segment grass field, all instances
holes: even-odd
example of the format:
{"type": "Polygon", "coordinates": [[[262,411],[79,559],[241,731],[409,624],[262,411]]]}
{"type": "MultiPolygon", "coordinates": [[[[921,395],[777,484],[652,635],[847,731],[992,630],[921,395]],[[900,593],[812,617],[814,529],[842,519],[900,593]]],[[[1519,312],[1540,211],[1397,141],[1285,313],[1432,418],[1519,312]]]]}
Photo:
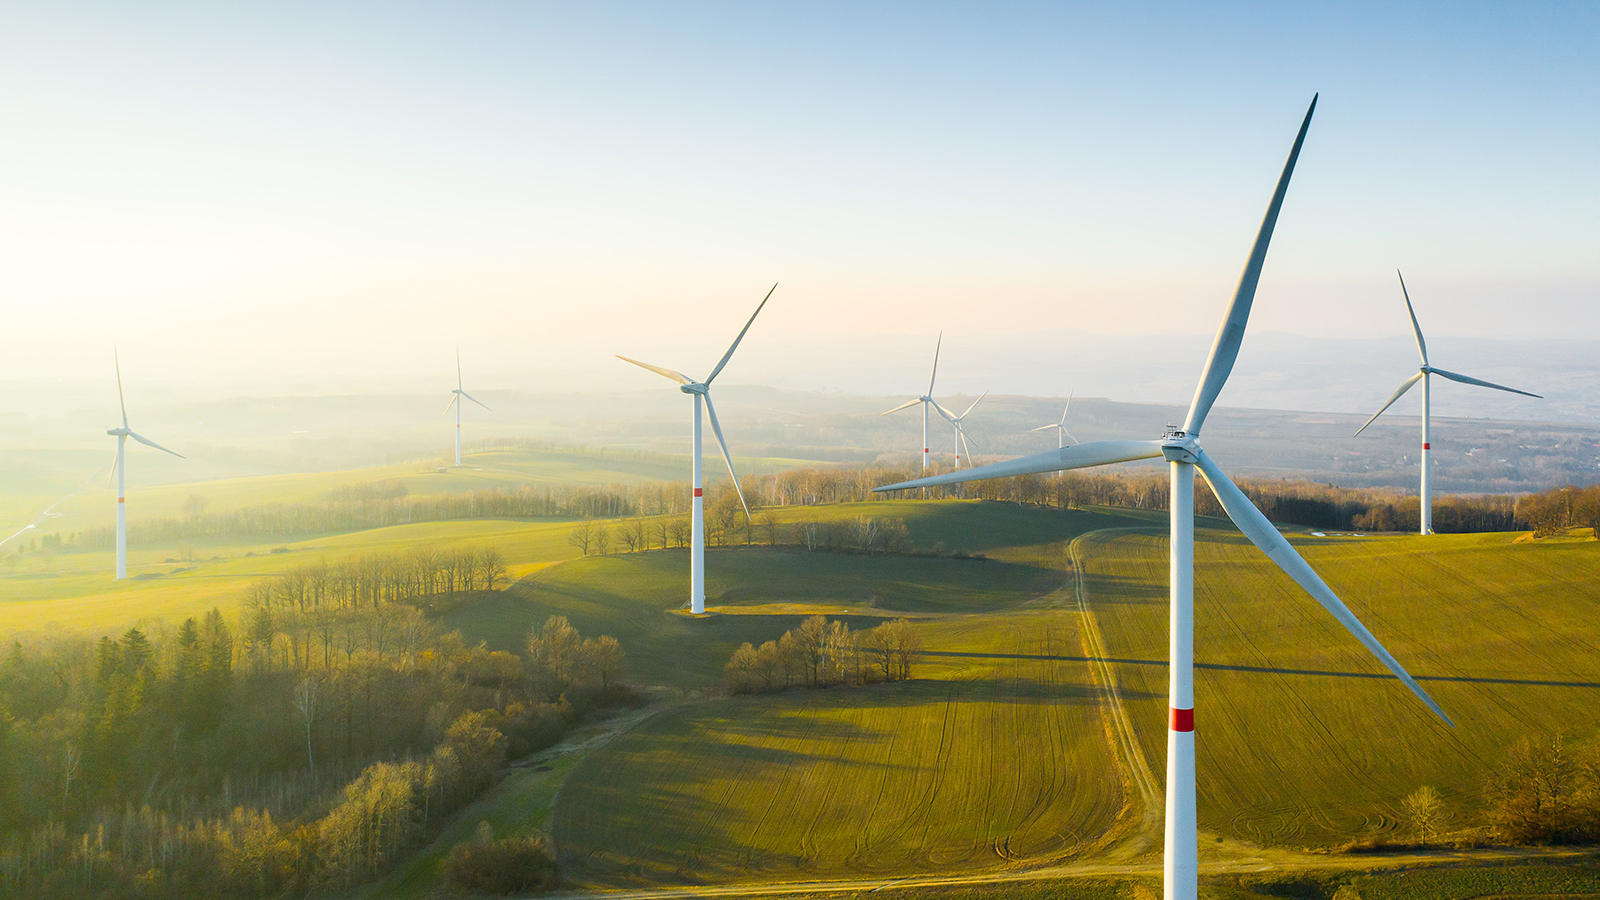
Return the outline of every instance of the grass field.
{"type": "MultiPolygon", "coordinates": [[[[1196,702],[1199,807],[1201,827],[1220,836],[1273,845],[1324,845],[1398,829],[1401,797],[1424,784],[1445,794],[1456,828],[1472,824],[1482,782],[1518,738],[1564,730],[1579,737],[1594,733],[1594,704],[1600,697],[1600,644],[1591,625],[1600,571],[1600,543],[1512,544],[1512,535],[1298,539],[1302,552],[1346,602],[1457,722],[1454,729],[1442,725],[1322,610],[1233,530],[1211,527],[1197,533],[1196,702]]],[[[1091,597],[1119,683],[1130,691],[1129,710],[1147,756],[1158,766],[1165,747],[1166,538],[1157,532],[1091,536],[1084,554],[1091,597]]]]}

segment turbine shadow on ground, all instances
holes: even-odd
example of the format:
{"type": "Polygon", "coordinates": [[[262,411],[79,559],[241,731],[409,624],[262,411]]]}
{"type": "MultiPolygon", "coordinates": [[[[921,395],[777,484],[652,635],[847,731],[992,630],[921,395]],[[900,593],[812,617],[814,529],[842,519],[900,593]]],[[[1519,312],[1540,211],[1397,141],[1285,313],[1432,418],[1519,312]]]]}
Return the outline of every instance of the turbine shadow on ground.
{"type": "MultiPolygon", "coordinates": [[[[1165,668],[1168,664],[1166,660],[1113,658],[1055,655],[1007,654],[955,651],[931,651],[924,651],[924,655],[931,657],[994,659],[1029,659],[1068,662],[1098,662],[1114,665],[1150,666],[1165,668]]],[[[1350,672],[1195,662],[1194,667],[1198,669],[1252,673],[1383,680],[1393,679],[1391,674],[1376,672],[1350,672]]],[[[1436,682],[1600,689],[1600,682],[1544,680],[1472,676],[1414,675],[1415,680],[1436,682]]],[[[1138,697],[1124,690],[1124,696],[1138,697]]]]}

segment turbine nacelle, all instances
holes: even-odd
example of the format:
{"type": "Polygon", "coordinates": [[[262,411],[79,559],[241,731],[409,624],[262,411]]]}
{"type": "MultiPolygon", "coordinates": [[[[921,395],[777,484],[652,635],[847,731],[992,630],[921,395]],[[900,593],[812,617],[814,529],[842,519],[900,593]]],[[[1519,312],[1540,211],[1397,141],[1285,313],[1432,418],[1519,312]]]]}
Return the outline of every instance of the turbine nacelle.
{"type": "Polygon", "coordinates": [[[702,382],[692,382],[679,386],[680,391],[686,394],[692,394],[707,395],[709,391],[709,385],[702,382]]]}

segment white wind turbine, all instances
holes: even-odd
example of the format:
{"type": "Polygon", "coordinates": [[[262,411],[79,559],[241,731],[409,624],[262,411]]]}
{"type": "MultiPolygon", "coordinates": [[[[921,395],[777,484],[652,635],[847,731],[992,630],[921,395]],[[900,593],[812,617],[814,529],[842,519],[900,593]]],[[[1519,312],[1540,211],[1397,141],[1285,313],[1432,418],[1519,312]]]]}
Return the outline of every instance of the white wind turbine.
{"type": "Polygon", "coordinates": [[[1193,691],[1193,633],[1194,471],[1197,467],[1238,529],[1315,599],[1445,722],[1451,721],[1264,516],[1199,446],[1198,435],[1237,358],[1269,242],[1316,103],[1315,96],[1296,138],[1200,380],[1184,428],[1169,428],[1160,440],[1092,442],[945,475],[928,477],[874,489],[888,491],[1165,457],[1170,469],[1170,533],[1169,718],[1166,800],[1164,883],[1166,900],[1193,900],[1197,895],[1198,866],[1193,691]]]}
{"type": "Polygon", "coordinates": [[[116,564],[116,580],[126,579],[126,515],[125,492],[125,441],[130,437],[138,442],[181,458],[185,457],[134,432],[129,427],[124,395],[120,375],[120,360],[114,347],[114,364],[116,371],[123,426],[106,431],[107,435],[116,436],[118,440],[113,474],[117,487],[116,564]]]}
{"type": "Polygon", "coordinates": [[[962,450],[966,448],[968,461],[971,462],[971,451],[965,432],[963,422],[965,418],[989,392],[985,391],[959,416],[952,414],[937,403],[933,404],[935,409],[948,421],[954,426],[955,436],[955,468],[959,470],[962,450]]]}
{"type": "Polygon", "coordinates": [[[465,392],[463,386],[459,350],[459,346],[456,351],[458,367],[458,387],[452,391],[453,397],[447,407],[447,411],[454,406],[456,413],[455,438],[455,467],[462,467],[461,436],[461,402],[462,398],[469,400],[490,411],[489,407],[465,392]]]}
{"type": "Polygon", "coordinates": [[[1452,381],[1480,386],[1541,399],[1539,395],[1477,379],[1433,367],[1429,363],[1424,340],[1401,274],[1397,271],[1421,361],[1418,373],[1402,383],[1385,404],[1356,433],[1356,437],[1420,380],[1423,386],[1423,399],[1420,498],[1420,535],[1433,535],[1432,518],[1430,459],[1431,403],[1431,375],[1435,374],[1452,381]]]}
{"type": "Polygon", "coordinates": [[[881,414],[885,416],[921,403],[923,407],[923,434],[922,469],[926,470],[929,464],[929,457],[930,447],[928,434],[929,414],[929,405],[939,408],[932,395],[942,337],[942,330],[936,343],[936,350],[928,389],[925,394],[881,414]]]}
{"type": "Polygon", "coordinates": [[[1064,408],[1062,417],[1058,423],[1053,423],[1031,429],[1032,433],[1054,429],[1058,435],[1058,449],[1064,447],[1064,440],[1068,438],[1072,439],[1075,445],[1080,442],[1065,428],[1065,421],[1069,412],[1072,396],[1069,392],[1069,398],[1064,408]]]}
{"type": "Polygon", "coordinates": [[[618,355],[619,359],[655,372],[679,383],[681,391],[694,397],[692,428],[692,497],[691,588],[690,608],[692,614],[699,615],[705,612],[703,495],[702,484],[702,401],[741,503],[748,518],[750,513],[742,493],[729,451],[717,418],[709,393],[711,383],[722,370],[776,288],[775,283],[717,365],[703,382],[696,381],[679,372],[618,355]]]}

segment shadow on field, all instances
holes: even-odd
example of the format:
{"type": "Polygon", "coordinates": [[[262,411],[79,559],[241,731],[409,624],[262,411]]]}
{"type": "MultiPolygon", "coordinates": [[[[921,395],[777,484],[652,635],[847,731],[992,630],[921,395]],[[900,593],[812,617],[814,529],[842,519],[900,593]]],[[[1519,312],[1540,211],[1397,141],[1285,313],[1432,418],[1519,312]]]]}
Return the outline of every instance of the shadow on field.
{"type": "Polygon", "coordinates": [[[1144,605],[1159,603],[1165,604],[1168,600],[1168,593],[1164,583],[1154,583],[1144,578],[1098,573],[1084,573],[1083,578],[1088,592],[1095,606],[1144,605]]]}
{"type": "MultiPolygon", "coordinates": [[[[1169,663],[1165,660],[1090,657],[1082,656],[989,653],[959,651],[923,651],[923,656],[1007,660],[1036,660],[1070,662],[1100,662],[1112,665],[1149,666],[1165,668],[1169,663]]],[[[1195,669],[1250,673],[1383,680],[1394,679],[1393,675],[1387,672],[1348,672],[1195,662],[1195,669]]],[[[1596,689],[1600,687],[1600,682],[1524,679],[1493,677],[1425,675],[1413,674],[1414,680],[1449,683],[1489,684],[1596,689]]],[[[1123,690],[1124,696],[1134,696],[1123,690]]]]}

